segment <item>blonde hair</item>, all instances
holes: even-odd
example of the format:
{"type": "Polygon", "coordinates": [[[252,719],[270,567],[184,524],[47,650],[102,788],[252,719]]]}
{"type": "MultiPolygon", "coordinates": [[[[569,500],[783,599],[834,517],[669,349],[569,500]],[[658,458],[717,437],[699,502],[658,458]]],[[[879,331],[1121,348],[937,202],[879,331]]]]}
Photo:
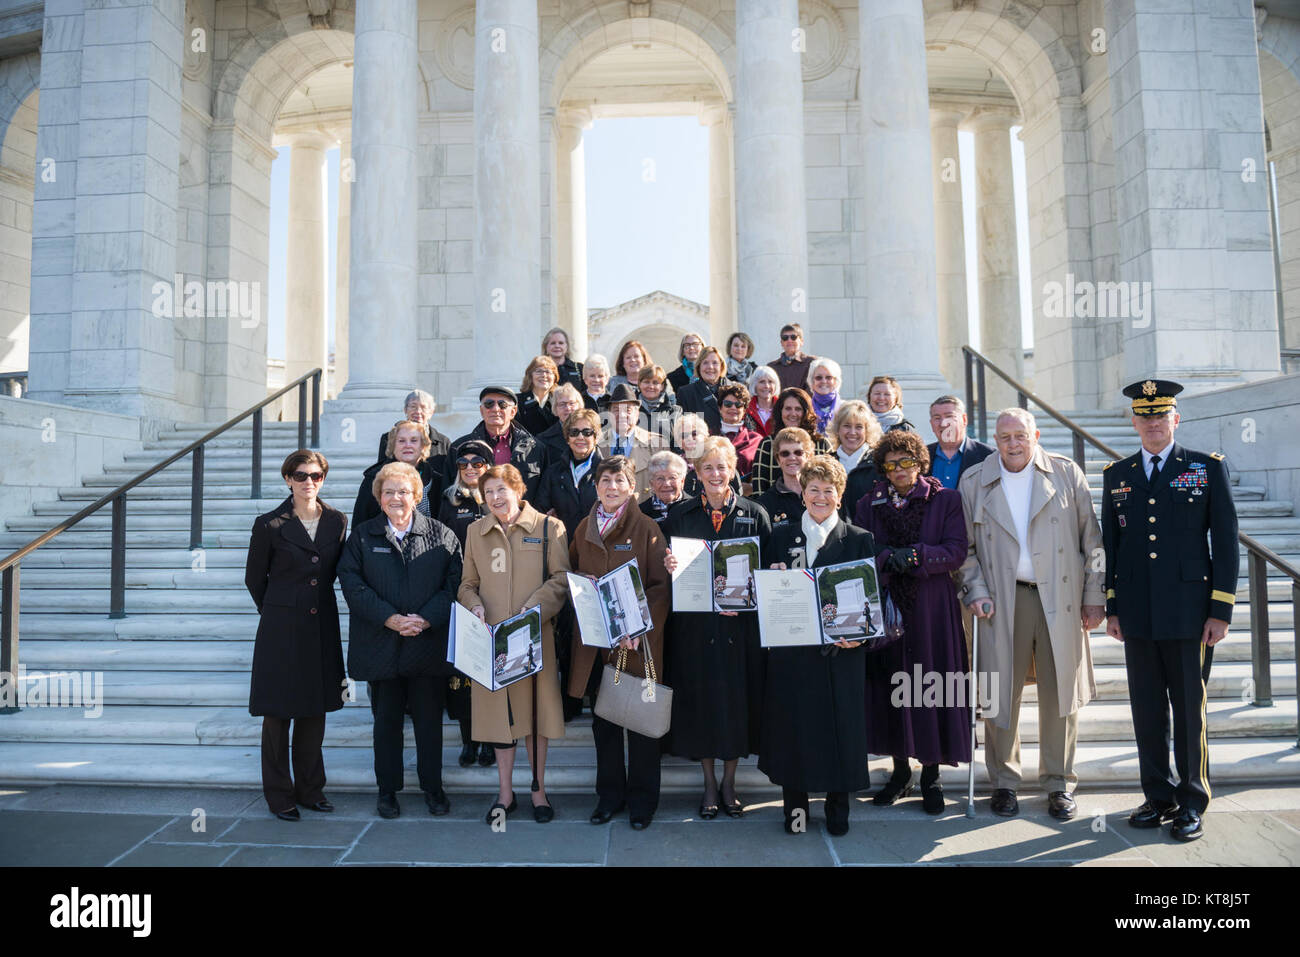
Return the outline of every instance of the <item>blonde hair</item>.
{"type": "Polygon", "coordinates": [[[842,402],[833,415],[826,437],[834,450],[840,446],[839,433],[841,426],[851,419],[861,422],[865,428],[865,438],[864,443],[869,450],[881,439],[883,431],[876,416],[872,413],[867,403],[859,399],[842,402]]]}
{"type": "Polygon", "coordinates": [[[696,459],[697,469],[702,462],[710,456],[716,454],[721,457],[733,475],[737,469],[738,459],[736,451],[730,440],[722,436],[714,436],[710,435],[704,439],[700,446],[700,452],[696,459]]]}
{"type": "Polygon", "coordinates": [[[432,441],[429,435],[427,427],[405,419],[397,422],[389,432],[386,447],[386,455],[390,458],[396,458],[395,454],[396,442],[398,434],[402,429],[408,429],[417,433],[421,436],[421,453],[417,461],[422,462],[427,458],[432,447],[432,441]]]}
{"type": "Polygon", "coordinates": [[[376,475],[372,483],[372,493],[377,503],[382,504],[381,494],[384,482],[390,479],[396,479],[405,482],[413,492],[414,504],[418,505],[423,497],[423,482],[417,470],[406,462],[391,462],[384,465],[376,475]]]}

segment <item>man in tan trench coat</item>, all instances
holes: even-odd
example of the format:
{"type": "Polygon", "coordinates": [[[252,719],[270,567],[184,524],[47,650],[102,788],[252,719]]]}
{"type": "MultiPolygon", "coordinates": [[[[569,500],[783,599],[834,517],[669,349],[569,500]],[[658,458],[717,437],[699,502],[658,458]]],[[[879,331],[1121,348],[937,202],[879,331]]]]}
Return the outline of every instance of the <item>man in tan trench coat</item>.
{"type": "Polygon", "coordinates": [[[1049,814],[1064,821],[1078,813],[1072,792],[1078,781],[1073,769],[1077,737],[1078,710],[1096,695],[1087,633],[1104,619],[1103,567],[1100,528],[1085,475],[1071,459],[1042,450],[1033,415],[1022,409],[1008,409],[998,415],[995,435],[998,452],[966,472],[959,482],[969,542],[968,556],[958,575],[961,599],[976,616],[989,619],[980,636],[979,661],[981,673],[990,675],[991,714],[985,723],[985,758],[993,792],[992,811],[1005,817],[1018,813],[1016,793],[1021,780],[1018,722],[1023,689],[1031,660],[1036,668],[1039,717],[1039,780],[1049,796],[1049,814]]]}

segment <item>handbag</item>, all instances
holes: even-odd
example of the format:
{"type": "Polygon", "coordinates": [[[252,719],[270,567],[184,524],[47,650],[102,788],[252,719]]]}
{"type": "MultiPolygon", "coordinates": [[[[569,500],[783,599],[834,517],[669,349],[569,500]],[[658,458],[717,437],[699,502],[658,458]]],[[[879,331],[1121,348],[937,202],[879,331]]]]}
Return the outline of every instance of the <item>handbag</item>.
{"type": "Polygon", "coordinates": [[[673,692],[671,688],[658,682],[648,640],[642,640],[641,647],[645,662],[645,677],[642,681],[626,680],[627,648],[620,646],[616,664],[605,664],[593,712],[604,720],[649,738],[662,738],[670,728],[673,692]]]}
{"type": "Polygon", "coordinates": [[[883,620],[883,633],[877,637],[867,639],[864,644],[867,651],[879,651],[892,645],[904,636],[905,632],[902,613],[890,594],[885,590],[883,600],[882,616],[883,620]]]}

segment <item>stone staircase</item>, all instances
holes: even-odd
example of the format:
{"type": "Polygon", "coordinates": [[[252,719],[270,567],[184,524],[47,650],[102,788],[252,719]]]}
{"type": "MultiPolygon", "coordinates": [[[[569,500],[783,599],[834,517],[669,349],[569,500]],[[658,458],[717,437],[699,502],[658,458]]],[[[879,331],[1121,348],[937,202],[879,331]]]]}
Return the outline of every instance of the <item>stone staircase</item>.
{"type": "MultiPolygon", "coordinates": [[[[241,580],[252,518],[283,500],[278,464],[296,445],[296,425],[272,423],[265,428],[263,499],[249,500],[250,428],[235,429],[207,447],[203,550],[193,554],[188,545],[190,463],[186,457],[127,495],[126,619],[108,620],[110,512],[106,508],[27,558],[21,568],[20,660],[30,681],[47,674],[94,672],[102,674],[102,713],[90,718],[79,708],[32,707],[0,718],[0,782],[260,787],[260,720],[247,714],[248,678],[257,615],[241,580]]],[[[1217,647],[1209,691],[1212,781],[1300,781],[1292,607],[1286,578],[1269,577],[1274,706],[1261,708],[1250,705],[1250,619],[1243,554],[1237,609],[1230,636],[1217,647]]],[[[1099,696],[1081,715],[1076,769],[1084,785],[1137,785],[1137,769],[1121,646],[1098,632],[1091,638],[1099,696]]],[[[89,477],[0,531],[0,554],[7,554],[127,479],[204,434],[205,426],[172,429],[106,473],[89,477]]],[[[373,790],[371,719],[363,683],[354,702],[328,717],[325,760],[331,789],[373,790]]],[[[1300,521],[1289,502],[1264,501],[1263,488],[1234,487],[1242,529],[1300,565],[1300,521]]],[[[570,722],[567,738],[552,743],[548,768],[548,788],[590,794],[596,771],[588,717],[570,722]]],[[[349,514],[374,442],[366,440],[356,450],[334,454],[322,497],[349,514]]],[[[496,788],[496,768],[458,767],[459,728],[446,722],[444,765],[448,789],[486,794],[496,788]]],[[[1082,413],[1078,422],[1121,451],[1137,447],[1126,417],[1112,413],[1082,413]]],[[[1037,764],[1035,690],[1029,688],[1022,717],[1026,786],[1032,786],[1037,764]]],[[[665,757],[662,783],[667,791],[697,791],[698,765],[665,757]]],[[[1045,447],[1069,454],[1069,432],[1049,421],[1041,422],[1045,447]]],[[[742,764],[740,782],[750,795],[772,787],[750,759],[742,764]]],[[[1103,457],[1088,460],[1089,479],[1099,502],[1103,457]]],[[[413,738],[407,728],[407,786],[415,788],[413,738]]],[[[951,791],[965,784],[964,769],[943,769],[951,791]]],[[[528,764],[521,756],[516,765],[516,788],[527,790],[528,764]]],[[[883,778],[888,759],[873,761],[883,778]]]]}

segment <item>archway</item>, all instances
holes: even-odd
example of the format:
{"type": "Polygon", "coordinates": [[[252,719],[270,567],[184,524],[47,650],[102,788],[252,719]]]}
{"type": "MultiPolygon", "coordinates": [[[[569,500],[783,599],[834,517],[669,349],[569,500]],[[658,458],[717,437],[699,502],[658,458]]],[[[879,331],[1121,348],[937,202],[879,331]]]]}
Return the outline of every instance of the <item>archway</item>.
{"type": "Polygon", "coordinates": [[[32,222],[36,168],[36,145],[40,54],[32,53],[5,62],[0,78],[0,378],[0,390],[0,394],[21,394],[25,389],[25,373],[28,368],[29,348],[32,222]]]}

